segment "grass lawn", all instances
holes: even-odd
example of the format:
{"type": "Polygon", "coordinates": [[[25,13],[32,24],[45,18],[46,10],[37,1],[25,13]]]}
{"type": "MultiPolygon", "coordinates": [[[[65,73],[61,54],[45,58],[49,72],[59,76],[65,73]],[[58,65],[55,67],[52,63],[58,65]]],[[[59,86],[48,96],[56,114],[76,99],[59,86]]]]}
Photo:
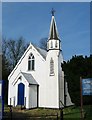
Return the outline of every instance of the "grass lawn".
{"type": "MultiPolygon", "coordinates": [[[[40,108],[28,110],[25,109],[21,110],[20,107],[17,107],[12,109],[13,113],[12,114],[13,118],[16,118],[18,120],[17,118],[30,118],[27,120],[38,120],[36,119],[41,120],[45,119],[48,120],[57,120],[57,113],[58,115],[58,120],[61,118],[59,118],[60,116],[60,110],[54,109],[48,109],[40,108]]],[[[71,106],[73,107],[68,107],[64,109],[63,108],[64,120],[80,120],[80,107],[71,106]]],[[[84,120],[92,120],[92,106],[90,105],[88,106],[84,106],[84,112],[86,116],[84,120]]],[[[5,109],[5,114],[6,112],[8,116],[10,116],[10,112],[9,107],[6,106],[5,109]]]]}
{"type": "MultiPolygon", "coordinates": [[[[80,107],[76,107],[72,106],[74,107],[65,108],[64,111],[65,112],[64,115],[65,120],[70,120],[68,119],[73,120],[71,119],[76,120],[80,120],[81,113],[80,112],[80,107]]],[[[84,106],[83,109],[84,113],[83,111],[84,116],[84,120],[92,120],[92,105],[86,105],[88,106],[84,106]]]]}

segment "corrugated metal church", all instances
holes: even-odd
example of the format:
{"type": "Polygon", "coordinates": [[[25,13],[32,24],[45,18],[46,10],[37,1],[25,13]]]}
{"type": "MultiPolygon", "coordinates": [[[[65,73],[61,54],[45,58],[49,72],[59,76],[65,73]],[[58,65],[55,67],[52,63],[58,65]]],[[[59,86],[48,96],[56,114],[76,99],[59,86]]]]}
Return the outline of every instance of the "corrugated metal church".
{"type": "MultiPolygon", "coordinates": [[[[62,107],[62,104],[64,104],[64,73],[62,70],[61,63],[63,63],[63,59],[61,47],[61,42],[59,37],[55,19],[53,10],[52,12],[52,16],[51,20],[49,36],[47,42],[47,51],[44,50],[38,47],[37,47],[30,43],[30,44],[17,64],[13,70],[8,77],[9,82],[8,91],[8,105],[14,105],[12,106],[22,105],[26,107],[27,109],[32,108],[40,107],[49,108],[58,108],[62,107]]],[[[68,93],[67,82],[65,85],[66,91],[65,89],[66,99],[66,105],[72,105],[72,103],[70,97],[68,93]]]]}

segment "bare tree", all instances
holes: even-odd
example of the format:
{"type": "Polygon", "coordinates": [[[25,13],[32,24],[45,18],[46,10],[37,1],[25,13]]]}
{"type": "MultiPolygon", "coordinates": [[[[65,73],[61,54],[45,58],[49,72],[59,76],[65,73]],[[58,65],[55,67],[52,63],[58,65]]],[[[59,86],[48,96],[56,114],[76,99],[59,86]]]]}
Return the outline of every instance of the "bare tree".
{"type": "Polygon", "coordinates": [[[23,38],[21,37],[17,40],[12,39],[6,40],[4,38],[3,43],[3,53],[5,57],[9,63],[10,70],[11,69],[13,69],[19,60],[20,58],[21,57],[28,46],[28,44],[25,44],[25,42],[23,38]]]}
{"type": "Polygon", "coordinates": [[[39,45],[40,47],[41,48],[45,50],[47,50],[47,42],[48,38],[42,38],[40,41],[39,45]]]}

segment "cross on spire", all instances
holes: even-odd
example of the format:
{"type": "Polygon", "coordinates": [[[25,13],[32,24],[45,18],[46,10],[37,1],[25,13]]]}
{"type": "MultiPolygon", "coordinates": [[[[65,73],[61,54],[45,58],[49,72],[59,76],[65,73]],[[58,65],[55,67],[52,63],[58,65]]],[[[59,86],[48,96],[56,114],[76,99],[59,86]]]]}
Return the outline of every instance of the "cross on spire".
{"type": "Polygon", "coordinates": [[[52,16],[54,16],[55,10],[52,8],[51,12],[52,16]]]}

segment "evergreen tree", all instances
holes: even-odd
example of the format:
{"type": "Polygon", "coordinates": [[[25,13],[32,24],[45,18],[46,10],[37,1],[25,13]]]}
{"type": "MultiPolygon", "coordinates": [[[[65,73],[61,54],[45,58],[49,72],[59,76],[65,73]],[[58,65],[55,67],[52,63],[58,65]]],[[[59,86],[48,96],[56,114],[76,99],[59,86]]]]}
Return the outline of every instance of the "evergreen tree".
{"type": "MultiPolygon", "coordinates": [[[[65,73],[67,82],[68,82],[68,86],[70,95],[73,103],[77,104],[75,105],[80,105],[80,77],[85,78],[92,78],[92,59],[91,55],[90,57],[85,56],[85,58],[82,56],[73,56],[72,59],[71,59],[63,64],[63,69],[65,73]]],[[[84,104],[90,104],[92,100],[92,96],[84,96],[84,104]]]]}

